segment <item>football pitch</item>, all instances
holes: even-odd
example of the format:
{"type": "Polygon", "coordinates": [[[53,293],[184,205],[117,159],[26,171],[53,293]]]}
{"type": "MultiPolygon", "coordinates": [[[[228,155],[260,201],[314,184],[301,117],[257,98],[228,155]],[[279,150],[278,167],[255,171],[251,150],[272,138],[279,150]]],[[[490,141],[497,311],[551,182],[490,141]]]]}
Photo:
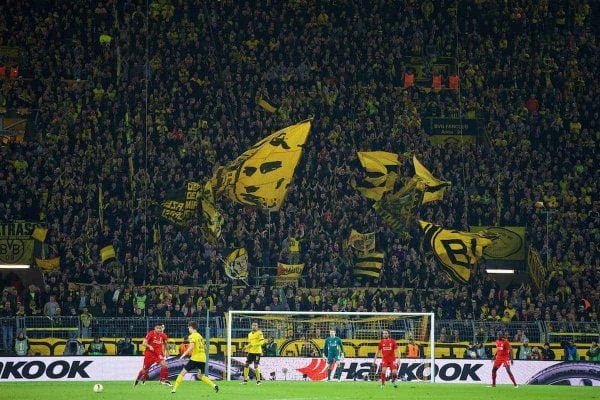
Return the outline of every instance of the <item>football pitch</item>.
{"type": "Polygon", "coordinates": [[[514,388],[510,385],[500,385],[494,389],[482,384],[437,384],[401,382],[396,389],[388,383],[382,390],[376,382],[328,382],[266,381],[258,387],[253,381],[246,385],[240,385],[239,381],[229,382],[219,382],[220,391],[216,394],[209,386],[197,381],[185,381],[176,394],[170,394],[170,389],[154,381],[133,388],[131,382],[117,381],[109,382],[30,382],[0,383],[0,391],[2,399],[29,400],[42,400],[109,399],[146,400],[170,398],[175,400],[200,399],[219,399],[252,400],[256,399],[275,400],[283,400],[287,399],[302,400],[395,399],[426,400],[440,399],[447,400],[495,400],[546,399],[559,400],[600,399],[600,390],[589,387],[526,385],[514,388]],[[103,393],[93,393],[94,383],[101,383],[104,388],[103,393]]]}

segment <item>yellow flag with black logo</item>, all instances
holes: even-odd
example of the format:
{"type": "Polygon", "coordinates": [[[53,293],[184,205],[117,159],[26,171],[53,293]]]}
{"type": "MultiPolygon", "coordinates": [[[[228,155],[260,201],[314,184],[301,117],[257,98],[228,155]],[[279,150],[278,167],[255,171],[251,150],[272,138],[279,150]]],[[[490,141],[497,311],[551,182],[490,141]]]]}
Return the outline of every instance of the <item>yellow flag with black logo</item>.
{"type": "Polygon", "coordinates": [[[275,282],[275,286],[281,287],[286,285],[291,284],[297,285],[298,281],[302,274],[305,264],[286,264],[279,262],[277,264],[277,276],[275,282]]]}
{"type": "Polygon", "coordinates": [[[421,204],[423,195],[422,192],[413,188],[412,190],[385,195],[380,201],[374,203],[373,207],[379,216],[395,231],[403,234],[408,232],[409,227],[421,204]]]}
{"type": "Polygon", "coordinates": [[[60,257],[54,257],[56,258],[48,259],[43,259],[35,258],[36,264],[37,266],[45,272],[52,272],[58,270],[60,266],[60,257]]]}
{"type": "Polygon", "coordinates": [[[354,268],[353,272],[355,276],[361,276],[375,278],[379,278],[384,264],[384,253],[380,252],[373,252],[369,253],[359,253],[355,259],[354,268]]]}
{"type": "Polygon", "coordinates": [[[247,279],[248,275],[248,254],[245,248],[236,248],[226,258],[224,267],[225,273],[230,279],[235,280],[239,279],[243,280],[247,279]]]}
{"type": "Polygon", "coordinates": [[[309,134],[311,126],[311,121],[307,120],[300,123],[282,129],[261,140],[231,163],[224,167],[220,167],[213,175],[211,183],[216,193],[225,195],[233,201],[246,205],[255,206],[272,210],[278,210],[284,201],[288,188],[293,178],[294,172],[302,153],[303,146],[309,134]]]}
{"type": "Polygon", "coordinates": [[[420,225],[424,232],[426,245],[431,249],[435,258],[447,275],[456,282],[465,284],[470,280],[471,270],[478,260],[483,254],[484,249],[492,243],[495,237],[488,237],[484,234],[445,229],[440,226],[424,221],[419,221],[420,225]]]}
{"type": "Polygon", "coordinates": [[[359,161],[364,169],[364,176],[359,178],[353,177],[351,181],[351,186],[357,190],[365,197],[376,201],[380,200],[385,193],[393,190],[398,175],[399,163],[398,154],[381,151],[373,151],[371,152],[357,152],[359,161]]]}
{"type": "Polygon", "coordinates": [[[469,226],[471,232],[479,233],[480,232],[490,235],[497,235],[497,239],[489,246],[484,251],[485,260],[499,260],[522,261],[526,259],[525,233],[526,229],[524,226],[469,226]]]}
{"type": "Polygon", "coordinates": [[[350,236],[348,240],[348,246],[352,247],[361,252],[366,252],[374,250],[375,246],[375,233],[373,232],[364,234],[352,229],[350,236]]]}
{"type": "Polygon", "coordinates": [[[108,245],[100,249],[100,251],[101,261],[104,262],[110,259],[115,258],[116,258],[116,253],[114,248],[113,245],[108,245]]]}
{"type": "Polygon", "coordinates": [[[423,185],[424,194],[423,197],[422,204],[443,199],[446,188],[450,186],[450,182],[444,181],[434,177],[429,170],[423,166],[417,158],[413,155],[413,162],[415,170],[415,176],[423,185]]]}

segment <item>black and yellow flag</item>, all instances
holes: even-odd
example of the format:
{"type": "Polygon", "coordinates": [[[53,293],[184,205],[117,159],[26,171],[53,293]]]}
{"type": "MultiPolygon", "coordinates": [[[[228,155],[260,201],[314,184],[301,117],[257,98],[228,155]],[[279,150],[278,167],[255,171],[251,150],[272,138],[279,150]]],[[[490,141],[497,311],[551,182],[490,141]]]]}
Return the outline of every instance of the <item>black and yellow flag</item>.
{"type": "Polygon", "coordinates": [[[350,236],[348,240],[348,246],[352,247],[357,250],[362,252],[366,252],[374,250],[376,245],[375,240],[375,233],[373,232],[364,234],[352,229],[350,236]]]}
{"type": "Polygon", "coordinates": [[[235,280],[244,280],[248,278],[248,254],[245,248],[236,248],[228,255],[224,265],[225,269],[225,273],[230,279],[235,280]]]}
{"type": "Polygon", "coordinates": [[[298,281],[302,274],[305,264],[286,264],[279,262],[277,264],[277,276],[275,282],[275,286],[281,287],[290,284],[298,285],[298,281]]]}
{"type": "Polygon", "coordinates": [[[36,264],[39,268],[45,272],[52,272],[58,270],[60,267],[60,257],[54,257],[56,258],[47,259],[43,259],[35,258],[36,264]]]}
{"type": "Polygon", "coordinates": [[[222,230],[222,226],[224,223],[224,219],[222,215],[218,210],[215,205],[213,192],[211,182],[207,181],[204,186],[201,198],[201,205],[203,213],[203,223],[201,229],[206,240],[214,246],[221,236],[222,230]]]}
{"type": "Polygon", "coordinates": [[[350,185],[357,190],[365,197],[376,201],[380,200],[385,193],[393,190],[398,174],[399,164],[398,155],[394,153],[390,153],[382,151],[375,151],[371,152],[357,152],[358,158],[362,166],[365,170],[364,177],[359,179],[353,178],[350,185]]]}
{"type": "Polygon", "coordinates": [[[430,202],[440,200],[443,198],[446,188],[450,186],[450,182],[444,181],[434,177],[429,170],[423,166],[415,156],[413,156],[413,162],[415,170],[415,175],[413,179],[417,179],[417,189],[425,191],[424,192],[422,203],[424,204],[430,202]]]}
{"type": "Polygon", "coordinates": [[[540,292],[545,294],[547,289],[547,270],[542,261],[539,253],[534,249],[530,245],[527,258],[530,276],[540,292]]]}
{"type": "Polygon", "coordinates": [[[31,236],[36,240],[40,242],[44,242],[46,238],[48,230],[47,228],[43,227],[35,227],[31,236]]]}
{"type": "Polygon", "coordinates": [[[361,276],[367,276],[373,278],[379,278],[384,264],[384,253],[380,252],[372,252],[370,253],[360,253],[356,256],[355,260],[353,274],[358,277],[361,276]]]}
{"type": "Polygon", "coordinates": [[[385,195],[380,201],[374,203],[373,207],[377,213],[392,229],[398,233],[407,233],[411,223],[422,203],[423,192],[413,188],[412,190],[385,195]]]}
{"type": "Polygon", "coordinates": [[[493,239],[481,233],[475,233],[444,229],[440,226],[424,221],[418,221],[425,234],[425,242],[444,271],[456,282],[465,284],[469,281],[472,268],[483,254],[484,248],[492,244],[493,239]]]}
{"type": "Polygon", "coordinates": [[[183,190],[179,190],[167,196],[167,199],[161,203],[161,216],[171,222],[182,226],[187,225],[194,219],[200,196],[202,187],[200,183],[190,181],[186,183],[186,188],[183,190]]]}
{"type": "Polygon", "coordinates": [[[294,172],[301,156],[303,147],[311,128],[311,121],[307,120],[285,128],[270,135],[256,144],[231,163],[224,167],[220,167],[213,176],[211,182],[216,194],[223,194],[232,200],[241,204],[255,206],[272,210],[278,210],[284,201],[288,188],[293,178],[294,172]]]}
{"type": "Polygon", "coordinates": [[[265,100],[261,98],[260,98],[257,103],[261,108],[270,113],[274,113],[277,112],[277,108],[275,107],[265,100]]]}
{"type": "Polygon", "coordinates": [[[114,248],[113,245],[108,245],[100,249],[100,251],[101,261],[104,262],[110,259],[115,258],[116,258],[116,253],[114,248]]]}

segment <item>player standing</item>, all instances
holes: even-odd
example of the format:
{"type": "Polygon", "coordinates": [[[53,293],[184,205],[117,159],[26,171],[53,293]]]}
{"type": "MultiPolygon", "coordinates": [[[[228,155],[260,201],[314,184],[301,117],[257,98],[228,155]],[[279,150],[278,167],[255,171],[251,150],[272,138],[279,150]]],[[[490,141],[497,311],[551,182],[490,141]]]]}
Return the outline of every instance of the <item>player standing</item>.
{"type": "Polygon", "coordinates": [[[391,369],[391,375],[394,388],[397,388],[397,368],[398,370],[397,360],[400,356],[400,352],[396,341],[390,337],[389,330],[385,329],[381,332],[383,337],[379,342],[378,349],[373,360],[373,364],[375,367],[378,355],[382,355],[381,374],[381,388],[383,388],[385,384],[386,375],[388,369],[391,369]]]}
{"type": "MultiPolygon", "coordinates": [[[[336,336],[336,331],[332,329],[329,333],[330,335],[325,340],[323,351],[323,357],[326,357],[328,366],[327,373],[327,381],[331,381],[331,373],[336,365],[344,355],[344,349],[342,341],[339,337],[336,336]]],[[[338,380],[342,381],[341,380],[341,373],[338,380]]],[[[335,373],[334,376],[335,379],[335,373]]]]}
{"type": "Polygon", "coordinates": [[[253,322],[251,326],[252,331],[248,333],[248,344],[243,348],[247,353],[247,358],[244,367],[243,375],[244,377],[242,384],[247,384],[248,380],[250,363],[253,363],[255,371],[257,385],[261,385],[261,378],[259,366],[261,355],[262,357],[262,345],[268,342],[264,337],[262,331],[258,327],[258,323],[253,322]]]}
{"type": "Polygon", "coordinates": [[[158,322],[155,326],[154,330],[148,332],[142,343],[145,347],[143,366],[138,375],[134,383],[134,388],[138,383],[140,379],[144,385],[148,377],[148,371],[151,366],[156,363],[161,365],[159,382],[172,387],[173,386],[168,379],[168,368],[166,363],[166,359],[168,355],[167,350],[167,346],[168,337],[164,332],[164,325],[158,322]]]}
{"type": "Polygon", "coordinates": [[[492,383],[491,387],[496,387],[496,381],[497,371],[501,366],[505,367],[510,378],[513,383],[515,388],[519,388],[512,373],[510,367],[513,363],[512,354],[512,349],[510,343],[508,342],[506,333],[499,333],[496,342],[496,353],[493,366],[492,373],[492,383]]]}
{"type": "Polygon", "coordinates": [[[183,379],[187,372],[197,368],[197,374],[201,381],[213,388],[215,392],[219,392],[219,387],[207,377],[204,373],[207,358],[205,348],[205,341],[204,339],[197,330],[197,324],[194,322],[188,322],[189,340],[189,344],[184,353],[180,356],[179,360],[181,360],[188,355],[191,354],[190,359],[180,372],[171,391],[174,394],[178,388],[183,382],[183,379]]]}

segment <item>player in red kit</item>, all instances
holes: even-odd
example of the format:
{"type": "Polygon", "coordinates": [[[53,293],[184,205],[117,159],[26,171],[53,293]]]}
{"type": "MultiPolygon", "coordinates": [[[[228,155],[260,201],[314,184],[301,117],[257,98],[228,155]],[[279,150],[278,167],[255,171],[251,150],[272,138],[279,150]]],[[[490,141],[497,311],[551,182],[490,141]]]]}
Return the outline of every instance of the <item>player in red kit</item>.
{"type": "Polygon", "coordinates": [[[385,329],[382,333],[383,337],[379,342],[378,349],[373,360],[373,365],[376,365],[377,356],[381,354],[382,358],[381,371],[381,388],[383,388],[385,384],[386,374],[388,369],[391,369],[391,378],[394,388],[398,388],[396,382],[398,365],[397,360],[400,356],[398,345],[394,339],[390,338],[389,330],[385,329]]]}
{"type": "Polygon", "coordinates": [[[144,385],[148,377],[148,371],[151,366],[156,363],[160,364],[161,368],[160,373],[160,383],[171,387],[173,386],[168,379],[168,368],[166,363],[166,359],[168,354],[167,349],[167,343],[168,337],[164,332],[164,324],[156,323],[154,330],[148,332],[142,344],[145,346],[143,366],[139,372],[134,384],[134,388],[137,384],[141,380],[144,385]]]}
{"type": "Polygon", "coordinates": [[[510,344],[507,338],[506,333],[500,333],[496,342],[496,353],[493,366],[492,373],[492,387],[496,387],[496,381],[497,371],[501,366],[505,367],[510,378],[513,383],[515,388],[519,387],[518,386],[512,373],[510,367],[513,363],[512,354],[512,349],[510,344]]]}

